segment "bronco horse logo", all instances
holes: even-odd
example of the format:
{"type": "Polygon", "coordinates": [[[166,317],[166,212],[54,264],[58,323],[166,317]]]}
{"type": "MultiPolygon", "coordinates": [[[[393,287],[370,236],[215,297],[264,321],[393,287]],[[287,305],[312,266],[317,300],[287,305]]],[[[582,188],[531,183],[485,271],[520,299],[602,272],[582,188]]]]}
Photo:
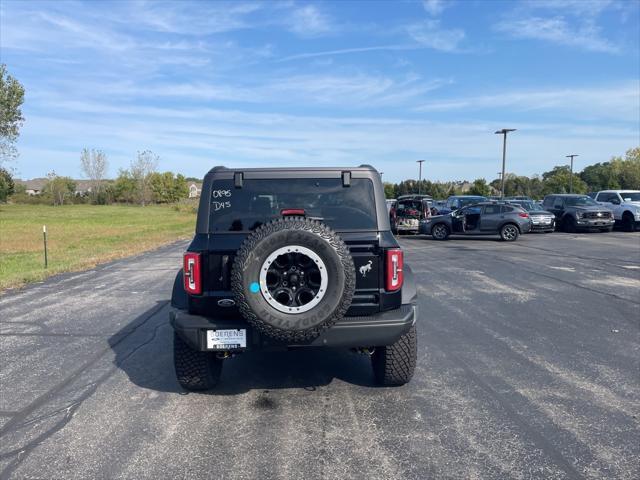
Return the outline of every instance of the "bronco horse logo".
{"type": "Polygon", "coordinates": [[[366,277],[366,275],[372,268],[372,260],[369,260],[367,264],[360,267],[359,270],[360,274],[364,277],[366,277]]]}

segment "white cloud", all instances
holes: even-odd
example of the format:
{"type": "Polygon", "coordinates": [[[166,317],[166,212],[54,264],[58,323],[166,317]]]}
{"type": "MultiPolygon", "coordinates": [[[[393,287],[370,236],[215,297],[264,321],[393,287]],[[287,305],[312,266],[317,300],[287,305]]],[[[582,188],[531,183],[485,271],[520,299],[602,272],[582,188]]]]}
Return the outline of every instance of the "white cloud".
{"type": "Polygon", "coordinates": [[[420,23],[413,24],[407,27],[407,31],[412,38],[422,46],[445,52],[453,52],[458,51],[460,42],[465,38],[465,32],[460,29],[441,29],[439,20],[427,20],[420,23]]]}
{"type": "Polygon", "coordinates": [[[333,30],[332,24],[328,16],[313,5],[306,5],[306,6],[294,9],[291,13],[287,22],[289,30],[298,35],[312,37],[327,33],[333,30]]]}
{"type": "Polygon", "coordinates": [[[566,88],[560,89],[507,91],[498,93],[431,102],[418,107],[417,111],[452,111],[463,110],[467,113],[482,110],[508,109],[510,111],[523,111],[546,110],[555,112],[562,116],[578,117],[584,120],[595,119],[603,120],[610,119],[637,123],[640,106],[640,88],[637,81],[625,83],[587,88],[566,88]]]}
{"type": "Polygon", "coordinates": [[[515,38],[543,40],[563,45],[578,47],[590,51],[610,53],[618,53],[620,48],[600,36],[600,30],[593,21],[584,21],[578,28],[573,28],[564,16],[549,17],[531,16],[529,17],[502,21],[495,26],[498,31],[506,33],[515,38]]]}
{"type": "Polygon", "coordinates": [[[438,16],[449,6],[449,2],[442,0],[423,0],[423,8],[429,15],[434,16],[438,16]]]}

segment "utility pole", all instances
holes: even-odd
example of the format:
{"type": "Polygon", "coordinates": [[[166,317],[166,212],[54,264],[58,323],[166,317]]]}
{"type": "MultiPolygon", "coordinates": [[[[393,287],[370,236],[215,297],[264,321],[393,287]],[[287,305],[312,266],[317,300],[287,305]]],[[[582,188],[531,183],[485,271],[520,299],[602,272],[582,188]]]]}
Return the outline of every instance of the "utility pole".
{"type": "Polygon", "coordinates": [[[424,160],[417,160],[417,163],[419,163],[419,182],[418,187],[419,185],[419,196],[421,193],[421,189],[422,171],[422,164],[426,161],[424,160]]]}
{"type": "Polygon", "coordinates": [[[573,189],[572,187],[573,181],[573,167],[574,157],[580,156],[577,154],[572,154],[570,155],[566,155],[566,158],[570,158],[570,170],[569,193],[572,193],[573,189]]]}
{"type": "Polygon", "coordinates": [[[501,129],[503,130],[496,131],[495,134],[503,134],[503,153],[502,162],[501,185],[501,198],[504,198],[505,176],[506,152],[506,144],[507,134],[510,132],[516,131],[516,129],[501,129]]]}

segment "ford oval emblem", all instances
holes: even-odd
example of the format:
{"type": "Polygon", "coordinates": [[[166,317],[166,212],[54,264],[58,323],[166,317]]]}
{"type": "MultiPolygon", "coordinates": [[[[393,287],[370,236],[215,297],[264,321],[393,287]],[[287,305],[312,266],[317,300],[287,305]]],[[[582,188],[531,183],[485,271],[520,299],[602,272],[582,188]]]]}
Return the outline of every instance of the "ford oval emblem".
{"type": "Polygon", "coordinates": [[[232,299],[225,298],[225,299],[218,300],[217,304],[221,307],[231,307],[235,305],[235,301],[232,299]]]}

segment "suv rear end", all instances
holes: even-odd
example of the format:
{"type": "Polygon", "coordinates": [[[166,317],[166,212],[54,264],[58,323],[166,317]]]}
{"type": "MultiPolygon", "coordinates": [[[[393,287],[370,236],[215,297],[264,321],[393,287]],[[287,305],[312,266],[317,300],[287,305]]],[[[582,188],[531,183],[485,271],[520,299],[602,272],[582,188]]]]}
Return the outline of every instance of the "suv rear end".
{"type": "MultiPolygon", "coordinates": [[[[195,236],[186,254],[183,271],[177,275],[172,296],[171,322],[176,332],[177,356],[176,370],[180,381],[180,356],[202,354],[202,365],[248,350],[316,346],[347,347],[373,353],[373,360],[388,356],[385,349],[411,334],[415,344],[416,292],[411,271],[403,262],[402,251],[391,233],[380,176],[371,166],[346,169],[229,169],[216,166],[204,178],[195,236]],[[327,291],[337,282],[344,286],[336,294],[341,301],[331,303],[321,286],[323,281],[327,291]],[[328,275],[334,256],[342,263],[328,275]],[[326,264],[326,274],[323,280],[321,267],[326,264]]],[[[188,388],[203,384],[187,379],[181,384],[188,388]]],[[[406,383],[412,371],[403,377],[387,383],[406,383]]],[[[385,383],[384,371],[377,378],[385,383]]]]}

